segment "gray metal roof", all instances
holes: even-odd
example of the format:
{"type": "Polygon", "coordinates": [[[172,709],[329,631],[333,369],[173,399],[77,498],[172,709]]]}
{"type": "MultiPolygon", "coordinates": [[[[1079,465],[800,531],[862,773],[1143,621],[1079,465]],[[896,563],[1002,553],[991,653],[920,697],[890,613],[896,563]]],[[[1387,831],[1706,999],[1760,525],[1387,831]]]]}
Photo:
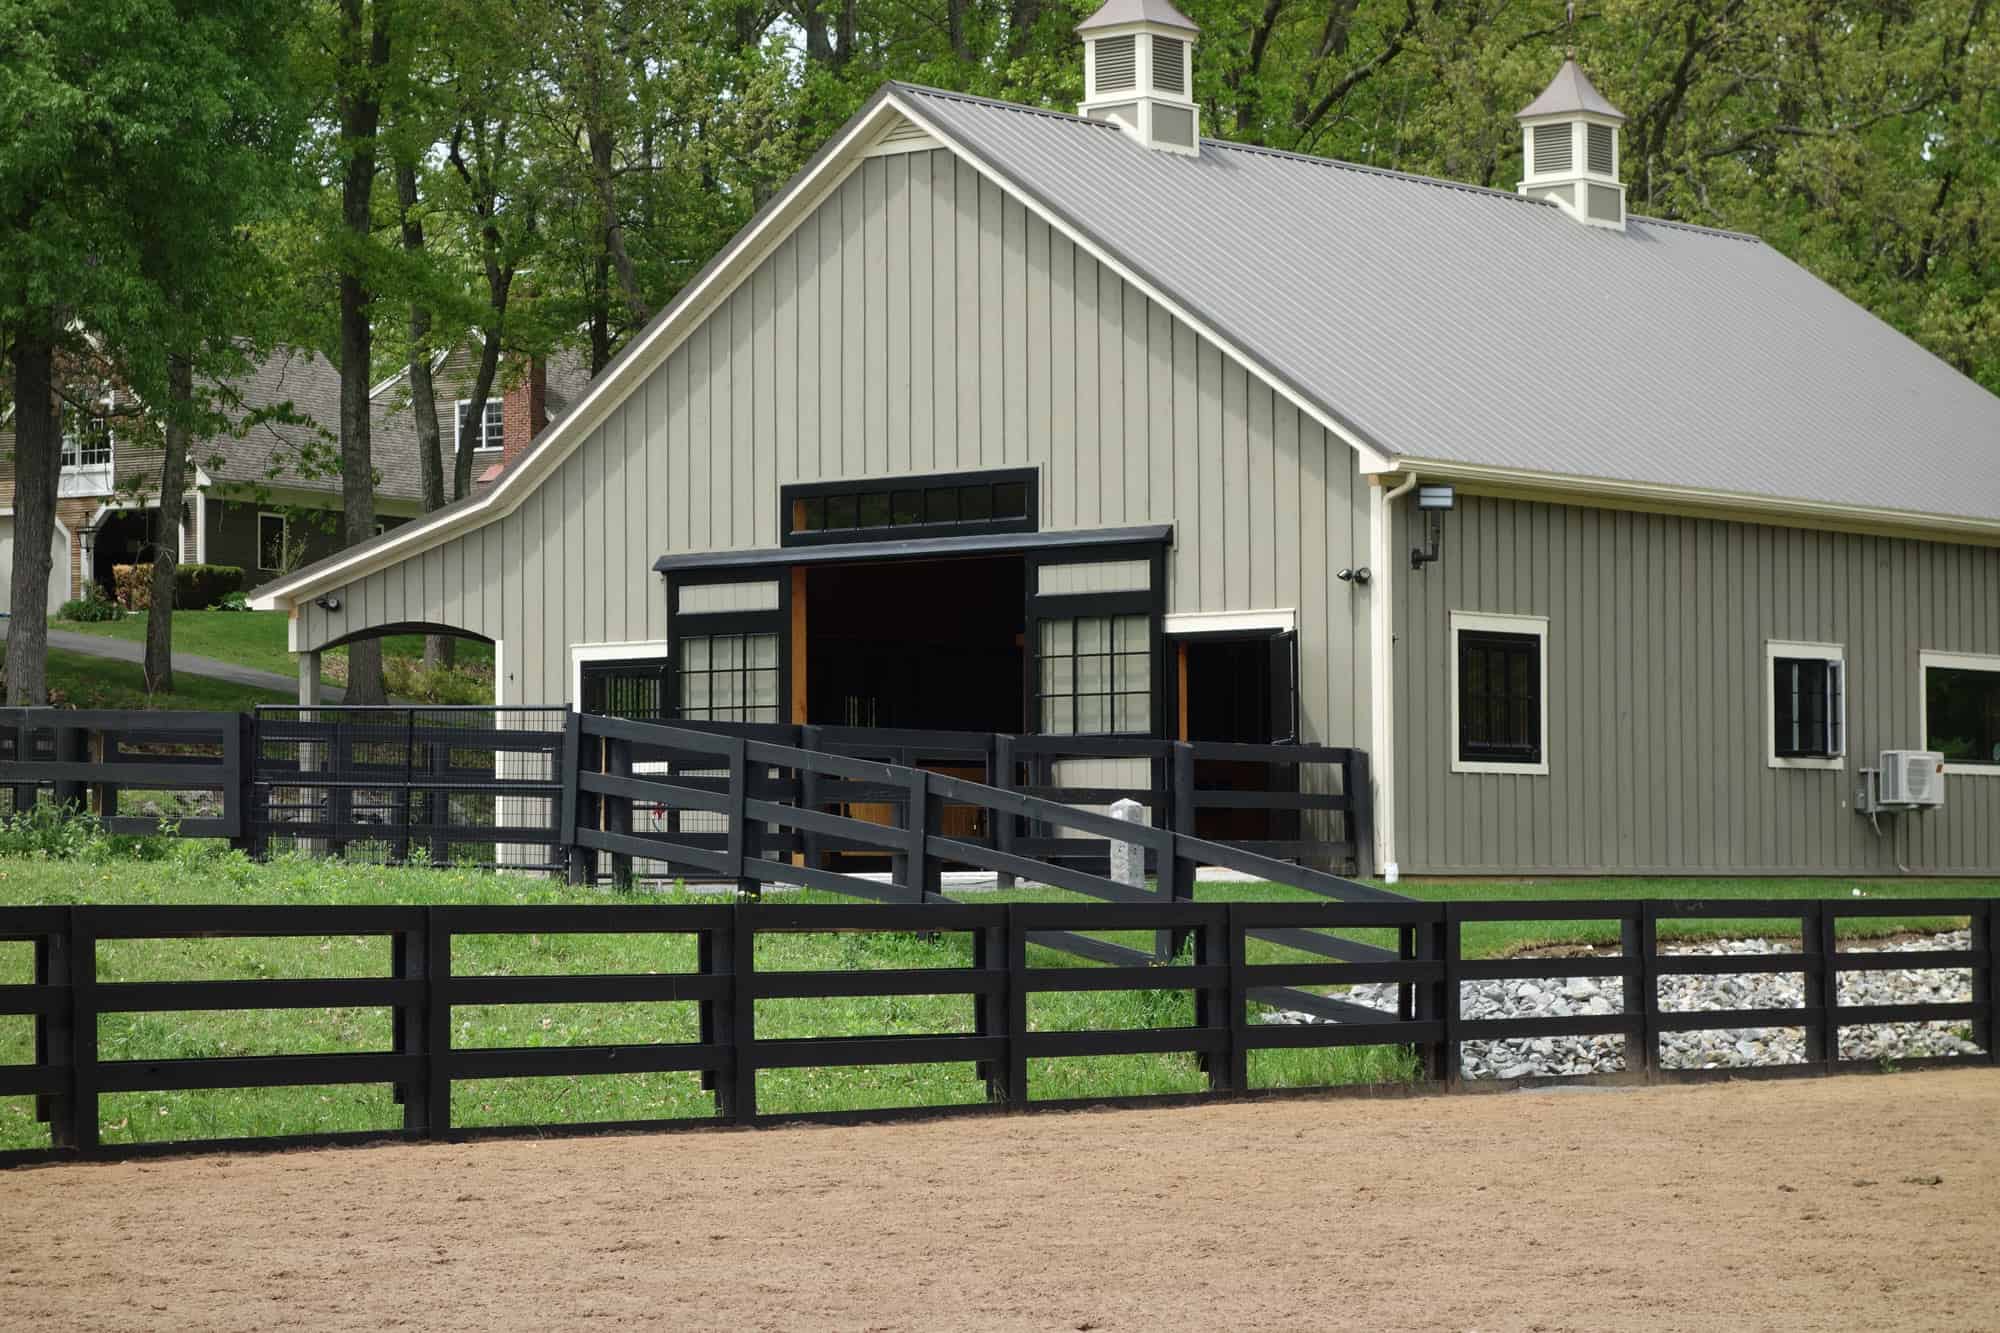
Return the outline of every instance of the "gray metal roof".
{"type": "Polygon", "coordinates": [[[1168,0],[1107,0],[1097,11],[1076,25],[1075,32],[1083,32],[1135,23],[1150,23],[1198,32],[1199,27],[1168,0]]]}
{"type": "Polygon", "coordinates": [[[1566,59],[1556,75],[1542,93],[1516,115],[1521,119],[1540,116],[1587,112],[1623,121],[1627,118],[1597,90],[1573,59],[1566,59]]]}
{"type": "Polygon", "coordinates": [[[1395,457],[1917,513],[2000,519],[2000,400],[1767,246],[1737,234],[1634,218],[1624,232],[1579,224],[1552,204],[1448,182],[1204,140],[1199,158],[1149,150],[1111,124],[925,89],[898,87],[919,113],[1374,448],[1395,457]]]}

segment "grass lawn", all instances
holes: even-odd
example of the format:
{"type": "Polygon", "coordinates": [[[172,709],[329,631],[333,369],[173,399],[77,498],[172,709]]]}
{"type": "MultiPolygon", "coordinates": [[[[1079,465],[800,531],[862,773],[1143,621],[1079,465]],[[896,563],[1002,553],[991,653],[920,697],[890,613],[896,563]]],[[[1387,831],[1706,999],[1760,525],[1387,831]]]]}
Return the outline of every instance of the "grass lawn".
{"type": "MultiPolygon", "coordinates": [[[[293,859],[256,866],[211,844],[185,843],[166,849],[162,860],[0,858],[0,904],[417,904],[627,902],[664,905],[717,899],[679,891],[623,895],[471,870],[381,870],[293,859]]],[[[129,1142],[390,1127],[401,1122],[386,1086],[107,1095],[101,1104],[105,1142],[129,1142]]],[[[101,1051],[110,1060],[386,1050],[392,1017],[386,1009],[107,1015],[100,1024],[101,1051]]],[[[385,976],[390,952],[384,938],[331,937],[288,940],[117,941],[100,946],[100,981],[385,976]]],[[[454,1088],[454,1124],[550,1123],[710,1115],[714,1103],[692,1074],[641,1074],[461,1082],[454,1088]]],[[[696,1040],[696,1005],[663,1003],[461,1007],[453,1013],[454,1042],[461,1047],[680,1042],[696,1040]]],[[[1993,882],[1625,880],[1422,883],[1402,886],[1425,898],[1846,897],[1857,886],[1870,898],[1994,895],[1993,882]]],[[[454,968],[471,975],[691,971],[696,965],[692,936],[461,937],[454,942],[454,968]]],[[[969,1065],[767,1071],[760,1074],[759,1108],[770,1113],[980,1101],[986,1093],[969,1065]]],[[[971,1032],[971,999],[939,996],[758,1002],[757,1031],[770,1037],[971,1032]]],[[[971,939],[961,934],[843,933],[761,937],[757,965],[766,969],[957,968],[971,963],[971,939]]],[[[1206,1082],[1191,1055],[1038,1060],[1029,1073],[1033,1098],[1056,1099],[1199,1090],[1206,1082]]],[[[1194,1018],[1191,992],[1038,994],[1031,1003],[1030,1023],[1044,1031],[1186,1025],[1194,1018]]],[[[1400,1047],[1257,1052],[1251,1076],[1259,1087],[1407,1081],[1416,1071],[1400,1047]]],[[[1616,927],[1528,922],[1469,928],[1467,954],[1492,957],[1542,943],[1616,943],[1616,927]]],[[[0,1149],[46,1143],[28,1099],[0,1099],[0,1149]]],[[[1273,901],[1308,896],[1270,884],[1202,884],[1198,895],[1206,901],[1273,901]]],[[[32,1026],[26,1018],[0,1018],[0,1064],[32,1059],[32,1026]]],[[[1785,933],[1779,921],[1687,922],[1686,935],[1785,933]]],[[[1947,926],[1957,922],[1911,916],[1848,924],[1847,936],[1947,926]]],[[[0,985],[30,981],[28,945],[0,943],[0,985]]],[[[1066,901],[1075,897],[1059,890],[966,895],[974,901],[1066,901]]],[[[1251,962],[1306,961],[1298,952],[1252,940],[1251,962]]],[[[1069,955],[1034,949],[1030,966],[1081,966],[1069,955]]],[[[1342,934],[1393,945],[1390,932],[1356,930],[1342,934]]],[[[1110,936],[1147,947],[1150,932],[1110,936]]],[[[786,902],[843,901],[806,892],[786,902]]]]}
{"type": "MultiPolygon", "coordinates": [[[[53,701],[77,708],[210,710],[239,711],[261,703],[296,703],[295,695],[255,690],[182,672],[176,674],[176,692],[148,697],[143,670],[139,664],[112,661],[54,649],[47,656],[47,678],[53,701]]],[[[4,648],[0,648],[0,666],[4,666],[4,648]]]]}

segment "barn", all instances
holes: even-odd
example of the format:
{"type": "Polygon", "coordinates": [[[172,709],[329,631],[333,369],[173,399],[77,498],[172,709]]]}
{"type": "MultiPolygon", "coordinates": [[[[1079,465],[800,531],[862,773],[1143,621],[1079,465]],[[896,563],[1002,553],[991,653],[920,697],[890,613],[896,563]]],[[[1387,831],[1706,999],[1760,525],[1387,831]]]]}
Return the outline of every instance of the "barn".
{"type": "Polygon", "coordinates": [[[1075,116],[896,83],[882,89],[487,491],[265,586],[256,605],[288,612],[305,683],[327,647],[415,628],[494,642],[500,704],[557,704],[705,721],[1354,745],[1372,756],[1377,873],[2000,873],[2000,401],[1755,238],[1629,214],[1618,168],[1622,116],[1571,61],[1522,113],[1523,181],[1513,194],[1202,138],[1191,88],[1198,32],[1164,0],[1113,0],[1080,27],[1088,95],[1075,116]]]}

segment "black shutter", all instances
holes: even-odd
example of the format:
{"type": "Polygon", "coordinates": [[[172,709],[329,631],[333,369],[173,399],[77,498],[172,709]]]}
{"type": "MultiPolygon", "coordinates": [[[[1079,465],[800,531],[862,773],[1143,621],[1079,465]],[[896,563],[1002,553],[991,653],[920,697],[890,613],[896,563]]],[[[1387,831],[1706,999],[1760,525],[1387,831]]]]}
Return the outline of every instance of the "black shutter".
{"type": "Polygon", "coordinates": [[[1269,733],[1272,743],[1285,744],[1297,743],[1300,736],[1299,677],[1299,649],[1297,631],[1281,631],[1272,637],[1270,662],[1271,676],[1269,733]]]}

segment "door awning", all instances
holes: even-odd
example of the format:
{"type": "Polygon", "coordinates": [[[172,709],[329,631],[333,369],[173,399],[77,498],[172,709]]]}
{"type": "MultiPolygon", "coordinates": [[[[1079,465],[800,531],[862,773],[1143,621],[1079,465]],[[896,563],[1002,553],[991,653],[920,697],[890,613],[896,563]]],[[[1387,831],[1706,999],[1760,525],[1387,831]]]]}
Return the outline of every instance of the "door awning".
{"type": "Polygon", "coordinates": [[[912,558],[939,558],[952,556],[1052,550],[1060,548],[1172,543],[1173,529],[1168,523],[1129,527],[1032,533],[1002,533],[949,537],[917,538],[755,549],[739,551],[662,555],[652,567],[660,573],[912,558]]]}

